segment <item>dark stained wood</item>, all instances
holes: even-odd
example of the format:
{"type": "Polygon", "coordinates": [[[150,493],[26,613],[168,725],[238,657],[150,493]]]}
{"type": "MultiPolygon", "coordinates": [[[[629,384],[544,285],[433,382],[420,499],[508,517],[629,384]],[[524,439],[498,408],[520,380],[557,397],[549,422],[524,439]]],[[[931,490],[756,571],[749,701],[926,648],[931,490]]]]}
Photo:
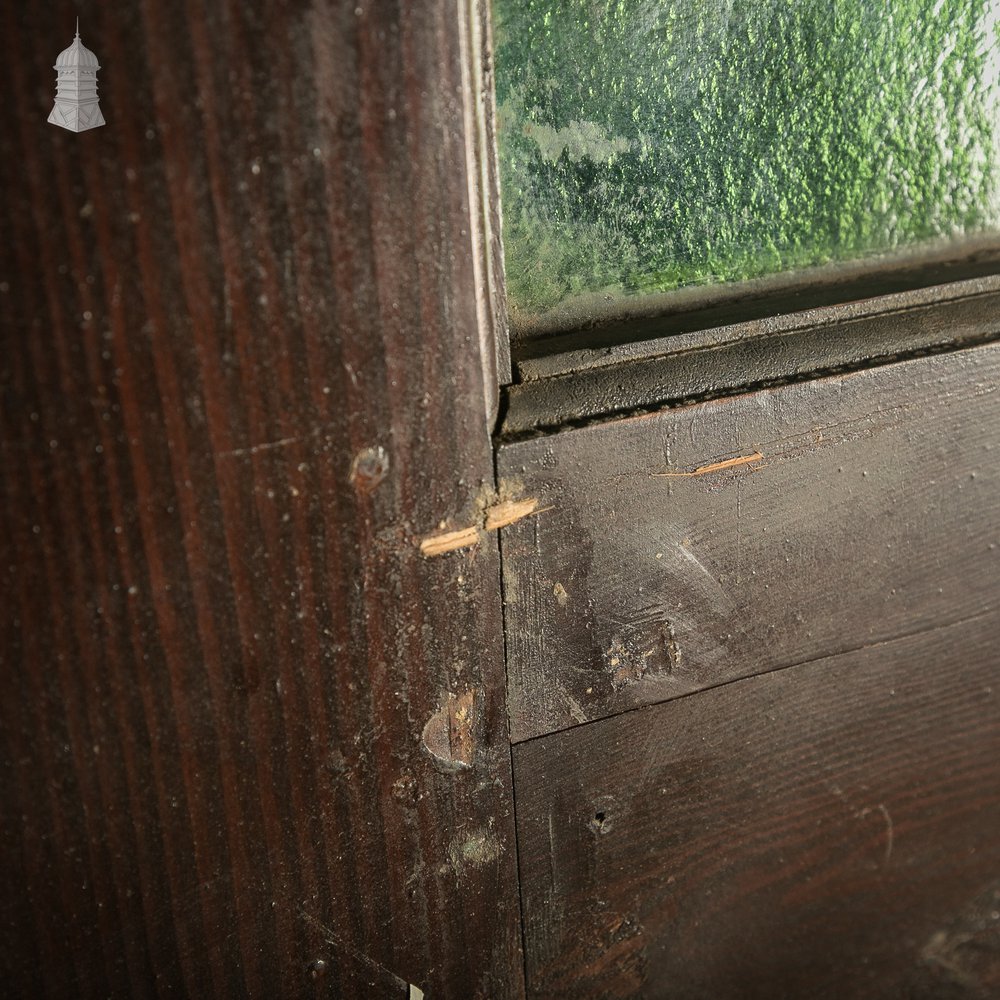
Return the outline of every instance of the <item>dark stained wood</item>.
{"type": "Polygon", "coordinates": [[[117,5],[60,2],[0,7],[3,109],[0,136],[0,292],[3,484],[0,535],[4,612],[0,618],[0,859],[3,993],[10,996],[405,997],[412,982],[432,997],[517,997],[522,986],[496,541],[434,561],[420,556],[417,541],[440,524],[467,524],[492,481],[490,304],[483,288],[482,139],[469,81],[475,75],[473,5],[139,0],[117,5]],[[70,42],[77,12],[83,41],[98,53],[105,127],[78,135],[48,125],[56,54],[70,42]],[[455,702],[473,711],[463,722],[461,760],[430,753],[421,734],[455,702]]]}
{"type": "Polygon", "coordinates": [[[1000,988],[1000,711],[998,704],[1000,614],[988,612],[900,639],[759,677],[515,746],[515,777],[530,996],[747,1000],[899,1000],[986,1000],[1000,988]]]}
{"type": "Polygon", "coordinates": [[[743,282],[700,285],[659,293],[645,293],[605,300],[600,296],[588,296],[562,304],[514,331],[513,351],[517,368],[551,355],[580,350],[618,349],[641,341],[753,321],[766,328],[769,319],[778,315],[837,306],[847,302],[886,296],[1000,273],[1000,242],[994,234],[910,248],[899,254],[783,272],[743,282]]]}
{"type": "Polygon", "coordinates": [[[1000,346],[986,346],[836,377],[795,384],[504,445],[499,452],[499,473],[510,489],[538,499],[540,513],[502,530],[512,739],[518,741],[745,677],[954,622],[996,607],[1000,590],[1000,470],[995,459],[1000,446],[1000,346]],[[709,473],[663,477],[664,472],[687,473],[734,458],[743,461],[709,473]]]}
{"type": "MultiPolygon", "coordinates": [[[[854,298],[821,307],[782,312],[772,300],[773,313],[758,319],[737,315],[727,323],[718,322],[614,346],[581,348],[535,357],[520,358],[517,365],[520,380],[529,381],[631,363],[652,361],[683,354],[701,365],[703,379],[720,378],[726,353],[698,353],[739,346],[739,342],[755,340],[768,348],[767,354],[776,362],[775,373],[792,374],[791,368],[781,372],[782,338],[804,343],[813,336],[825,335],[826,343],[813,340],[814,360],[839,349],[842,353],[841,362],[867,357],[884,354],[887,348],[896,353],[917,347],[959,342],[998,331],[996,303],[1000,285],[1000,275],[943,283],[941,276],[918,289],[860,299],[854,298]]],[[[672,372],[672,389],[679,389],[672,372]]],[[[749,372],[742,372],[745,386],[749,372]]]]}
{"type": "Polygon", "coordinates": [[[626,415],[803,380],[982,344],[1000,339],[1000,278],[989,277],[771,318],[747,322],[608,349],[575,351],[523,363],[518,367],[525,382],[510,387],[501,434],[509,440],[626,415]]]}

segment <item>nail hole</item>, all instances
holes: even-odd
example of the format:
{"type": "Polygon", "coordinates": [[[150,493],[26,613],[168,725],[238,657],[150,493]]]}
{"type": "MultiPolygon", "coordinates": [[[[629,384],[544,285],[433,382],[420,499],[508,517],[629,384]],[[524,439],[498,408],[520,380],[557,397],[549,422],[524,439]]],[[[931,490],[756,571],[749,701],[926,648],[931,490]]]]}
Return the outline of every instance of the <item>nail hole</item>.
{"type": "Polygon", "coordinates": [[[592,831],[602,835],[610,832],[613,825],[613,821],[606,811],[600,810],[595,812],[594,816],[589,825],[592,831]]]}

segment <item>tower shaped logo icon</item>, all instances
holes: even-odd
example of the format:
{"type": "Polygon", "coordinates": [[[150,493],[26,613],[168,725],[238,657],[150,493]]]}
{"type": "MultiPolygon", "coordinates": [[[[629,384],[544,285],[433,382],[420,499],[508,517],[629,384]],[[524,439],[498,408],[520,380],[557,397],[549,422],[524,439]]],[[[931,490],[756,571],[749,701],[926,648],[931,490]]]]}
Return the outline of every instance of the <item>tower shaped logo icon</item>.
{"type": "Polygon", "coordinates": [[[105,121],[100,108],[97,92],[97,71],[101,68],[96,55],[82,44],[79,33],[79,21],[73,43],[58,56],[54,68],[57,73],[57,91],[54,105],[47,122],[78,132],[104,125],[105,121]]]}

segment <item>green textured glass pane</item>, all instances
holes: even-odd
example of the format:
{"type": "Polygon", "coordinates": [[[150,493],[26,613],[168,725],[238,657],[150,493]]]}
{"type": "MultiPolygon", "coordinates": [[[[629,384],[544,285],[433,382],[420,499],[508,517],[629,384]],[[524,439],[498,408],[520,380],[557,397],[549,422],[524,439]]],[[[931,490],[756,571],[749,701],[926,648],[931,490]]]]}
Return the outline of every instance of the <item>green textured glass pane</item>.
{"type": "Polygon", "coordinates": [[[1000,100],[998,28],[1000,0],[494,0],[495,53],[505,256],[509,299],[516,327],[575,297],[595,302],[711,282],[734,281],[985,233],[1000,226],[1000,100]]]}

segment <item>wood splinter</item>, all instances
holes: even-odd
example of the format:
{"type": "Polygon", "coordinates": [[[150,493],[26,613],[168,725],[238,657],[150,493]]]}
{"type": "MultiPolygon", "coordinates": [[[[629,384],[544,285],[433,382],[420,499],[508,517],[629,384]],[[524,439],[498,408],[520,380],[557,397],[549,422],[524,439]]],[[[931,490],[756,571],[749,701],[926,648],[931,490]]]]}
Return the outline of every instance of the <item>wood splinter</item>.
{"type": "Polygon", "coordinates": [[[420,552],[426,557],[438,556],[446,553],[478,544],[480,537],[480,529],[475,526],[429,536],[420,541],[420,552]]]}
{"type": "Polygon", "coordinates": [[[764,457],[760,451],[754,453],[701,466],[690,472],[676,472],[654,473],[654,477],[682,478],[687,477],[697,477],[735,467],[763,460],[764,457]]]}
{"type": "Polygon", "coordinates": [[[433,557],[478,544],[484,531],[496,531],[532,514],[541,513],[551,508],[538,509],[538,501],[535,497],[519,500],[500,500],[485,509],[481,524],[428,536],[419,541],[421,554],[426,557],[433,557]]]}
{"type": "Polygon", "coordinates": [[[486,509],[484,521],[485,530],[490,531],[498,530],[534,513],[538,512],[538,500],[534,498],[520,500],[502,500],[486,509]]]}

